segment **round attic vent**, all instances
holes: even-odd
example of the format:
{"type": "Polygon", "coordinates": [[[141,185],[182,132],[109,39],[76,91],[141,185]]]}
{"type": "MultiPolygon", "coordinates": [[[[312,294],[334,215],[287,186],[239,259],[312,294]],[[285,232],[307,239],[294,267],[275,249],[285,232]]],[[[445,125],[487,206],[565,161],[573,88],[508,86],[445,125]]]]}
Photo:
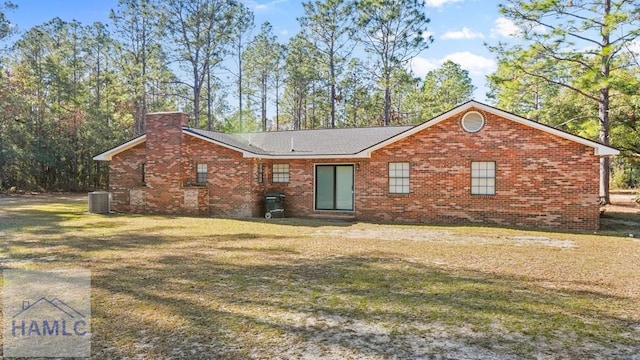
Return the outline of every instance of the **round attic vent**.
{"type": "Polygon", "coordinates": [[[468,112],[462,117],[461,124],[463,128],[466,132],[473,133],[480,131],[483,127],[485,123],[484,117],[479,112],[473,111],[468,112]]]}

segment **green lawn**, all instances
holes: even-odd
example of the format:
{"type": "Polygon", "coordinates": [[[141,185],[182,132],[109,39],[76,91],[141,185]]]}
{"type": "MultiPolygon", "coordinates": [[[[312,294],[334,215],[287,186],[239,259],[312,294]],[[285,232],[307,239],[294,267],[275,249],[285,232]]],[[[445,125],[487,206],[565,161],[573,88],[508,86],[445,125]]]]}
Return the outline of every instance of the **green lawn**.
{"type": "Polygon", "coordinates": [[[607,228],[605,234],[554,233],[482,227],[401,226],[280,219],[270,221],[193,218],[172,216],[104,215],[86,214],[86,198],[0,198],[0,239],[2,267],[38,269],[89,268],[92,273],[92,357],[99,359],[124,358],[229,358],[291,358],[378,359],[386,358],[537,359],[637,358],[640,353],[640,240],[628,236],[628,229],[607,228]]]}

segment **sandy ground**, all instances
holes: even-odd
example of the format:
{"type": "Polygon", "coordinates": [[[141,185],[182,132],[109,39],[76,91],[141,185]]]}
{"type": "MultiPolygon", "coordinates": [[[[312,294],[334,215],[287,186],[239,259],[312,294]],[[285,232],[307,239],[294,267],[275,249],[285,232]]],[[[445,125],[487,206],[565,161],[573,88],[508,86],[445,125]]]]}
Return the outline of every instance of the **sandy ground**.
{"type": "MultiPolygon", "coordinates": [[[[250,353],[250,358],[315,359],[395,359],[410,358],[433,359],[513,359],[517,357],[510,355],[509,344],[523,343],[529,340],[518,334],[505,333],[497,324],[486,332],[477,332],[465,325],[455,326],[433,322],[409,321],[402,327],[394,329],[385,326],[384,322],[377,319],[363,319],[326,313],[309,313],[283,310],[267,313],[267,319],[272,318],[275,323],[281,323],[306,335],[306,339],[292,335],[279,338],[271,353],[250,353]],[[498,344],[488,348],[482,344],[488,339],[493,342],[506,344],[504,350],[498,344]]],[[[373,225],[367,228],[348,227],[341,229],[318,229],[314,235],[394,241],[389,239],[432,242],[433,241],[457,243],[495,243],[516,246],[539,246],[563,249],[576,247],[574,241],[560,238],[556,235],[544,236],[512,236],[499,239],[479,236],[457,235],[446,229],[426,229],[413,227],[390,227],[373,225]]],[[[618,221],[620,225],[640,228],[640,208],[634,202],[634,194],[611,194],[612,205],[606,206],[606,213],[638,214],[639,215],[605,220],[618,221]]],[[[0,205],[48,201],[54,202],[59,199],[85,201],[87,194],[38,194],[36,195],[6,196],[0,195],[0,205]]],[[[534,358],[543,359],[579,358],[560,343],[534,343],[537,350],[534,358]]],[[[631,349],[613,345],[606,358],[619,358],[632,353],[631,349]]],[[[153,346],[151,340],[142,338],[140,342],[140,351],[144,353],[146,348],[153,346]]],[[[206,345],[190,344],[193,349],[202,346],[200,351],[207,352],[206,345]]],[[[631,355],[631,360],[640,360],[640,351],[637,355],[631,355]]],[[[188,357],[186,353],[181,353],[176,357],[188,357]]],[[[4,214],[0,207],[0,220],[4,214]]],[[[578,354],[588,354],[588,349],[578,354]]],[[[640,335],[640,326],[636,332],[640,335]]]]}
{"type": "MultiPolygon", "coordinates": [[[[637,195],[631,192],[624,192],[622,193],[612,192],[611,196],[611,204],[605,207],[605,214],[610,214],[615,213],[632,215],[637,214],[639,218],[611,219],[608,215],[603,218],[603,224],[607,224],[614,227],[618,224],[626,226],[637,226],[640,230],[640,206],[634,201],[637,195]]],[[[49,201],[54,202],[59,200],[86,201],[87,197],[87,193],[31,193],[22,195],[12,194],[14,195],[0,194],[0,205],[6,205],[44,201],[49,201]]],[[[429,240],[424,238],[426,235],[416,235],[415,231],[408,230],[408,234],[406,235],[406,239],[421,240],[429,240]]],[[[431,237],[436,236],[441,238],[443,234],[430,234],[431,237]]],[[[372,237],[384,239],[384,234],[372,237]]],[[[362,238],[361,234],[353,234],[353,237],[362,238]]],[[[4,213],[0,208],[0,219],[4,213]]],[[[537,239],[544,242],[544,239],[537,239]]]]}
{"type": "Polygon", "coordinates": [[[45,201],[49,201],[54,202],[60,200],[68,201],[81,200],[87,200],[87,193],[66,193],[38,193],[16,194],[0,194],[0,204],[13,204],[34,202],[45,201]]]}
{"type": "Polygon", "coordinates": [[[635,201],[635,197],[640,195],[636,195],[627,193],[619,194],[621,193],[612,193],[610,196],[612,204],[607,206],[607,211],[615,212],[619,212],[632,213],[640,214],[640,206],[637,205],[635,201]]]}

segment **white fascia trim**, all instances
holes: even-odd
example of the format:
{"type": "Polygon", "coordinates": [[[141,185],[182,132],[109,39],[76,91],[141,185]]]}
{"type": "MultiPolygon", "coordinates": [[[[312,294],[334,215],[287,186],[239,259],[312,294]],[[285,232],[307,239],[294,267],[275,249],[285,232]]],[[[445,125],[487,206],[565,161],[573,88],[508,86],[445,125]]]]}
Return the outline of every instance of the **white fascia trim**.
{"type": "Polygon", "coordinates": [[[412,135],[430,127],[448,118],[455,113],[464,111],[467,109],[472,107],[474,103],[472,100],[471,102],[462,105],[425,122],[397,135],[386,140],[366,150],[370,154],[377,150],[385,147],[396,142],[412,135]]]}
{"type": "Polygon", "coordinates": [[[612,156],[617,155],[621,152],[619,150],[604,146],[601,145],[595,149],[595,155],[600,156],[612,156]]]}
{"type": "Polygon", "coordinates": [[[368,158],[370,157],[368,153],[361,152],[357,154],[339,154],[317,155],[297,155],[299,156],[291,155],[273,155],[255,154],[251,154],[251,156],[247,156],[248,158],[265,159],[278,159],[285,160],[308,159],[357,159],[368,158]]]}
{"type": "Polygon", "coordinates": [[[580,144],[594,148],[594,154],[597,156],[604,156],[619,155],[619,150],[601,144],[566,132],[561,131],[556,129],[522,117],[517,116],[501,110],[489,107],[483,104],[475,103],[474,106],[486,111],[491,112],[500,116],[530,127],[534,128],[565,139],[576,142],[580,144]]]}
{"type": "Polygon", "coordinates": [[[146,135],[142,135],[119,146],[105,152],[94,157],[93,156],[93,160],[98,161],[111,161],[113,156],[117,155],[119,153],[129,149],[138,145],[146,141],[146,135]]]}
{"type": "Polygon", "coordinates": [[[594,155],[599,156],[607,156],[618,155],[619,151],[613,148],[555,129],[516,115],[474,101],[470,101],[466,103],[424,123],[416,126],[381,143],[366,150],[370,153],[414,134],[432,126],[452,116],[457,113],[463,112],[471,108],[477,108],[485,111],[513,121],[577,143],[594,148],[594,155]]]}

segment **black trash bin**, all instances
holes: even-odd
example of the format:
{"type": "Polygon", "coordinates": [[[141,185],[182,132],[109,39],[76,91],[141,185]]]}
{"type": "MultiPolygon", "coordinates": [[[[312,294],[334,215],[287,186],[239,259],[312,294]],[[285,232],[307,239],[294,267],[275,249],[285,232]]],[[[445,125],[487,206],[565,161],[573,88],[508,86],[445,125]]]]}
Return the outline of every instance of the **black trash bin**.
{"type": "Polygon", "coordinates": [[[285,197],[284,193],[280,192],[268,192],[265,196],[265,202],[266,208],[265,217],[266,219],[277,218],[284,218],[284,201],[285,197]]]}

